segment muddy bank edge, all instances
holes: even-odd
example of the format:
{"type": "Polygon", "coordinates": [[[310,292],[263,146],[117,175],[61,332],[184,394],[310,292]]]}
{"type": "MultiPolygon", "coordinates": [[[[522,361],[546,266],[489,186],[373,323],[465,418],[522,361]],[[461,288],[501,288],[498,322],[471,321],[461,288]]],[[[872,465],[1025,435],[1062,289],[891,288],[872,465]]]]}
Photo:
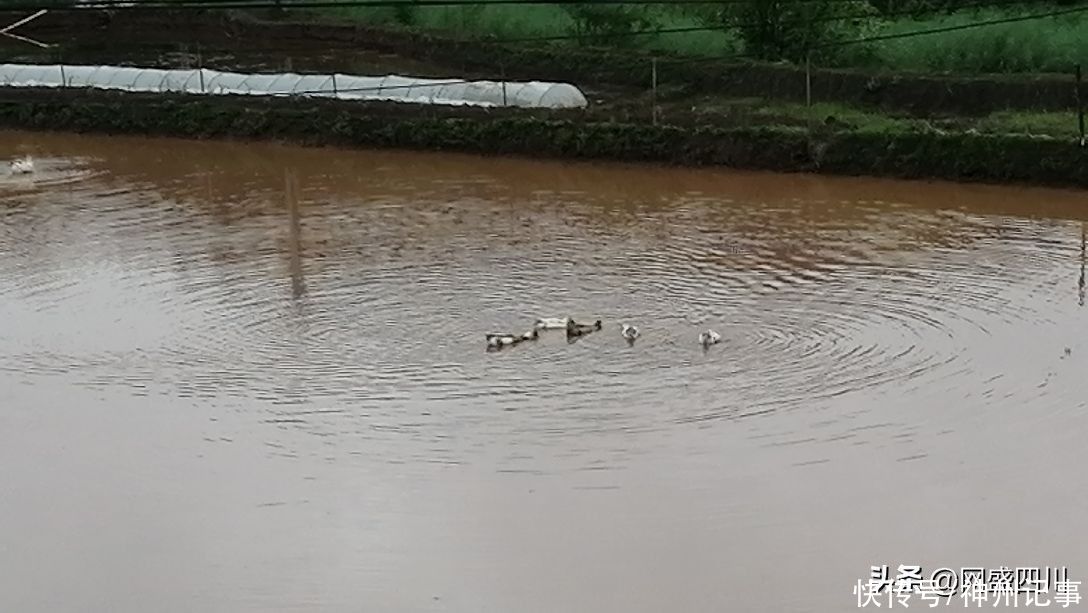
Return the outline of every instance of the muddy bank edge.
{"type": "Polygon", "coordinates": [[[971,133],[840,131],[779,126],[662,126],[601,120],[581,112],[528,112],[517,109],[491,109],[394,104],[222,96],[215,97],[101,92],[62,92],[34,89],[0,89],[0,127],[13,129],[158,136],[276,140],[301,144],[459,151],[484,154],[650,162],[691,166],[717,165],[736,168],[796,172],[1088,187],[1088,148],[1065,140],[1015,135],[988,135],[971,133]]]}

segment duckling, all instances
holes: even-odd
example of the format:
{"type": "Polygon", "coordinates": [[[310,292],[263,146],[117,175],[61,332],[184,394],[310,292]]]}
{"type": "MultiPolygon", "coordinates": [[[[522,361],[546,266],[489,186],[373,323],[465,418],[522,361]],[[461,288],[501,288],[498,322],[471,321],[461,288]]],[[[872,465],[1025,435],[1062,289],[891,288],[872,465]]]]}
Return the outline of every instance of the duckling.
{"type": "Polygon", "coordinates": [[[34,166],[32,158],[28,155],[23,158],[12,160],[10,163],[10,172],[13,174],[31,174],[34,170],[34,166]]]}
{"type": "Polygon", "coordinates": [[[538,330],[534,329],[520,335],[516,335],[507,333],[492,333],[484,334],[489,348],[499,348],[507,346],[515,345],[524,341],[537,340],[539,336],[538,330]]]}
{"type": "Polygon", "coordinates": [[[522,337],[509,334],[495,333],[493,334],[486,334],[485,337],[489,348],[497,348],[514,345],[522,341],[522,337]]]}
{"type": "Polygon", "coordinates": [[[641,335],[637,327],[627,324],[622,324],[621,331],[621,335],[627,340],[629,344],[633,344],[636,339],[641,335]]]}
{"type": "Polygon", "coordinates": [[[566,331],[568,336],[581,336],[602,329],[602,321],[598,319],[594,324],[578,324],[573,319],[568,317],[566,331]]]}
{"type": "Polygon", "coordinates": [[[570,320],[567,316],[563,318],[545,318],[537,319],[534,325],[536,329],[563,329],[567,327],[567,325],[570,320]]]}
{"type": "Polygon", "coordinates": [[[720,342],[721,338],[720,334],[713,330],[707,330],[699,334],[699,341],[704,347],[704,348],[717,343],[720,342]]]}

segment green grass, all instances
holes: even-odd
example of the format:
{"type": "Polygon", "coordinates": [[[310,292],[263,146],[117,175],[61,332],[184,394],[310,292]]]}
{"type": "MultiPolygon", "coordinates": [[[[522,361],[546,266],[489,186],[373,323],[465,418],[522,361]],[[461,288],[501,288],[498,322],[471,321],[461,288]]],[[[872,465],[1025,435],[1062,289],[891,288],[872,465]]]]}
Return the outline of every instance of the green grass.
{"type": "MultiPolygon", "coordinates": [[[[900,70],[978,73],[1070,72],[1077,62],[1088,62],[1088,12],[1044,19],[996,25],[966,30],[885,41],[874,46],[873,64],[900,70]]],[[[969,11],[922,20],[901,20],[890,23],[881,30],[882,35],[961,25],[974,22],[1048,11],[1047,6],[1037,6],[1016,11],[969,11]]]]}
{"type": "MultiPolygon", "coordinates": [[[[653,36],[639,37],[642,48],[676,54],[703,57],[722,56],[738,54],[743,50],[743,44],[735,33],[723,31],[705,30],[704,31],[684,32],[658,34],[653,36]]],[[[687,15],[663,12],[656,19],[658,23],[657,29],[697,28],[705,25],[695,18],[687,15]]]]}
{"type": "MultiPolygon", "coordinates": [[[[399,11],[386,7],[355,7],[331,10],[325,14],[369,24],[450,33],[471,38],[521,39],[538,37],[571,36],[569,40],[551,41],[558,45],[582,45],[575,37],[576,23],[562,7],[555,5],[484,5],[469,7],[427,7],[399,11]]],[[[630,37],[631,47],[680,55],[703,56],[726,55],[738,53],[741,47],[738,37],[730,32],[708,30],[696,32],[666,33],[630,37]]],[[[653,24],[647,30],[699,27],[703,25],[695,18],[675,10],[664,9],[650,13],[653,24]]],[[[591,39],[594,45],[599,45],[599,39],[591,39]]]]}
{"type": "Polygon", "coordinates": [[[811,106],[757,98],[706,98],[698,102],[699,110],[723,124],[789,126],[866,134],[931,133],[935,132],[954,133],[975,132],[984,134],[1048,136],[1072,141],[1080,137],[1076,113],[1001,111],[981,118],[951,117],[925,119],[914,117],[890,115],[879,111],[835,103],[815,103],[811,106]]]}
{"type": "MultiPolygon", "coordinates": [[[[1069,72],[1077,62],[1088,63],[1088,17],[1087,13],[877,42],[872,44],[841,47],[833,64],[844,67],[863,67],[922,72],[947,72],[967,74],[994,73],[1069,72]]],[[[484,5],[469,7],[420,7],[401,10],[385,7],[358,7],[335,9],[335,16],[371,24],[456,34],[460,36],[511,39],[556,36],[574,36],[576,23],[563,7],[554,5],[484,5]]],[[[729,56],[744,52],[743,43],[734,31],[706,31],[636,36],[629,39],[632,47],[680,55],[703,56],[729,56]]],[[[898,34],[1047,11],[1054,7],[1036,4],[1017,8],[971,10],[916,19],[899,19],[881,22],[877,30],[858,34],[898,34]]],[[[703,25],[695,16],[679,8],[647,9],[654,29],[697,27],[703,25]]],[[[573,39],[552,44],[578,45],[583,43],[573,39]]]]}
{"type": "Polygon", "coordinates": [[[473,7],[438,7],[414,11],[412,25],[425,29],[453,32],[471,37],[485,35],[501,38],[520,38],[566,34],[571,30],[573,24],[569,17],[557,7],[548,5],[522,6],[499,5],[493,6],[481,5],[473,7]]]}
{"type": "Polygon", "coordinates": [[[897,118],[878,112],[864,110],[837,103],[814,103],[811,107],[802,104],[767,102],[755,111],[755,115],[768,117],[783,116],[811,122],[821,123],[832,116],[836,121],[850,126],[857,131],[868,132],[895,132],[908,130],[918,122],[914,120],[897,118]]]}
{"type": "Polygon", "coordinates": [[[1048,135],[1058,137],[1079,138],[1079,128],[1075,114],[1071,113],[1035,113],[1005,111],[994,113],[978,121],[975,127],[981,132],[996,133],[1010,133],[1040,135],[1048,135]]]}

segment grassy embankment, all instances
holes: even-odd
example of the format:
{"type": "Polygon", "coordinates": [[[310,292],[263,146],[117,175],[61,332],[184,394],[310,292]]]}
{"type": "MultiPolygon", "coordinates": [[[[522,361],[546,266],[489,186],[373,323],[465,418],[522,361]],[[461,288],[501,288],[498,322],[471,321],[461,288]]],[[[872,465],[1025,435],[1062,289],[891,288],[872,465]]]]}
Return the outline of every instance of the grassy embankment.
{"type": "Polygon", "coordinates": [[[1088,186],[1088,150],[1054,139],[958,132],[917,131],[904,124],[891,122],[846,129],[817,122],[810,128],[770,123],[763,125],[704,124],[692,127],[613,121],[600,111],[528,112],[516,109],[436,108],[425,114],[410,105],[357,103],[276,98],[255,102],[245,97],[167,96],[154,94],[27,91],[0,93],[0,127],[106,133],[283,140],[306,144],[405,148],[570,158],[589,158],[694,165],[721,165],[740,168],[976,181],[1088,186]]]}
{"type": "MultiPolygon", "coordinates": [[[[237,27],[231,40],[245,49],[247,40],[270,40],[297,45],[296,50],[342,48],[345,54],[363,44],[377,51],[485,72],[499,62],[518,67],[518,78],[568,79],[583,86],[610,86],[585,111],[537,112],[520,109],[421,108],[417,106],[278,100],[224,99],[75,92],[6,92],[0,102],[0,124],[12,127],[207,137],[273,138],[311,143],[463,150],[497,154],[509,153],[722,165],[765,169],[1073,185],[1088,185],[1087,148],[1078,147],[1076,113],[1070,111],[1071,80],[1025,77],[966,79],[845,71],[814,72],[814,106],[804,106],[804,71],[787,65],[720,63],[691,63],[661,56],[658,63],[672,76],[657,94],[659,124],[652,123],[646,56],[625,51],[533,45],[500,45],[336,26],[323,27],[257,20],[237,27]]],[[[126,27],[148,31],[150,24],[134,18],[126,27]]]]}
{"type": "MultiPolygon", "coordinates": [[[[872,66],[911,71],[935,71],[967,74],[978,73],[1035,73],[1044,72],[1067,73],[1078,63],[1088,64],[1088,12],[1039,20],[995,25],[980,28],[909,38],[896,39],[880,42],[872,66]]],[[[1005,10],[985,10],[969,11],[917,20],[896,20],[887,24],[881,33],[895,34],[926,29],[956,26],[984,20],[994,20],[1022,13],[1045,12],[1049,7],[1036,5],[1016,12],[1005,10]]]]}
{"type": "MultiPolygon", "coordinates": [[[[913,72],[986,73],[1008,73],[1069,72],[1077,62],[1088,62],[1088,12],[1055,17],[843,47],[827,58],[826,64],[839,67],[876,68],[913,72]]],[[[572,36],[569,40],[555,41],[551,44],[574,46],[611,46],[622,40],[624,46],[679,55],[704,56],[742,55],[748,53],[739,32],[724,26],[719,30],[659,34],[616,38],[611,44],[606,38],[577,39],[578,25],[569,11],[558,5],[485,5],[467,7],[423,7],[415,8],[357,7],[329,10],[331,16],[368,24],[453,34],[466,37],[509,39],[555,36],[572,36]]],[[[853,31],[848,29],[839,33],[842,38],[903,34],[916,31],[950,27],[1069,7],[1037,2],[999,8],[978,8],[912,17],[897,13],[884,18],[877,12],[853,31]]],[[[641,22],[630,27],[634,30],[647,30],[702,27],[708,24],[690,9],[661,7],[638,9],[641,22]]]]}
{"type": "MultiPolygon", "coordinates": [[[[800,104],[754,98],[705,101],[700,105],[706,121],[731,125],[779,125],[839,132],[903,134],[942,134],[962,132],[989,135],[1012,135],[1056,139],[1070,142],[1079,138],[1079,129],[1075,114],[1058,112],[1000,111],[977,117],[953,116],[922,118],[901,114],[892,115],[885,112],[834,103],[815,103],[810,107],[800,104]]],[[[667,117],[667,104],[662,114],[667,117]]]]}
{"type": "MultiPolygon", "coordinates": [[[[844,47],[826,60],[831,66],[878,70],[887,72],[952,73],[968,78],[979,73],[1005,73],[1011,78],[1026,77],[1035,72],[1069,73],[1080,60],[1088,61],[1088,12],[1077,14],[844,47]]],[[[810,128],[832,117],[837,128],[864,132],[1008,134],[1073,139],[1080,135],[1075,112],[1039,112],[1027,110],[1002,110],[970,117],[952,113],[919,117],[839,102],[820,102],[811,107],[772,99],[706,97],[695,101],[679,96],[673,108],[686,107],[681,112],[670,112],[670,101],[662,100],[662,117],[666,122],[685,115],[687,123],[702,120],[729,125],[778,125],[810,128]]],[[[569,39],[547,43],[567,48],[610,47],[607,39],[578,40],[578,25],[568,9],[560,6],[486,5],[469,7],[381,8],[339,9],[339,17],[387,27],[439,32],[468,38],[517,39],[544,36],[573,36],[569,39]]],[[[974,9],[916,17],[881,18],[878,13],[856,32],[837,33],[840,37],[887,35],[953,26],[1069,7],[1036,3],[1000,8],[974,9]]],[[[745,54],[743,36],[733,29],[677,33],[615,39],[633,49],[654,50],[674,56],[724,56],[745,54]]],[[[698,27],[707,23],[690,8],[635,8],[645,20],[638,29],[698,27]]],[[[630,107],[645,107],[648,100],[632,101],[630,107]]]]}

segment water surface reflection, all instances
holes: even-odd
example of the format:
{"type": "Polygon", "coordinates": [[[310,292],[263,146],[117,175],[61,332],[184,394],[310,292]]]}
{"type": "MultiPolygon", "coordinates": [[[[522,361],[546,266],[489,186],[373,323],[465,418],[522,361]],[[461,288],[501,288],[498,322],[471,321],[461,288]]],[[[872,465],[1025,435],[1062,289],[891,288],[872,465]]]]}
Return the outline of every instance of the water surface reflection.
{"type": "Polygon", "coordinates": [[[1078,192],[539,162],[439,155],[7,133],[4,150],[34,153],[41,171],[32,178],[0,176],[0,462],[15,469],[1,475],[0,569],[16,588],[0,594],[2,610],[419,611],[637,611],[771,608],[815,612],[855,605],[850,589],[872,564],[1067,566],[1088,573],[1088,549],[1076,521],[1088,507],[1074,467],[1084,462],[1083,306],[1085,197],[1078,192]],[[498,353],[484,352],[483,332],[523,329],[539,316],[605,319],[606,329],[569,345],[558,332],[498,353]],[[723,332],[723,343],[703,353],[695,339],[706,326],[723,332]],[[618,334],[621,320],[638,324],[644,336],[629,347],[618,334]]]}

